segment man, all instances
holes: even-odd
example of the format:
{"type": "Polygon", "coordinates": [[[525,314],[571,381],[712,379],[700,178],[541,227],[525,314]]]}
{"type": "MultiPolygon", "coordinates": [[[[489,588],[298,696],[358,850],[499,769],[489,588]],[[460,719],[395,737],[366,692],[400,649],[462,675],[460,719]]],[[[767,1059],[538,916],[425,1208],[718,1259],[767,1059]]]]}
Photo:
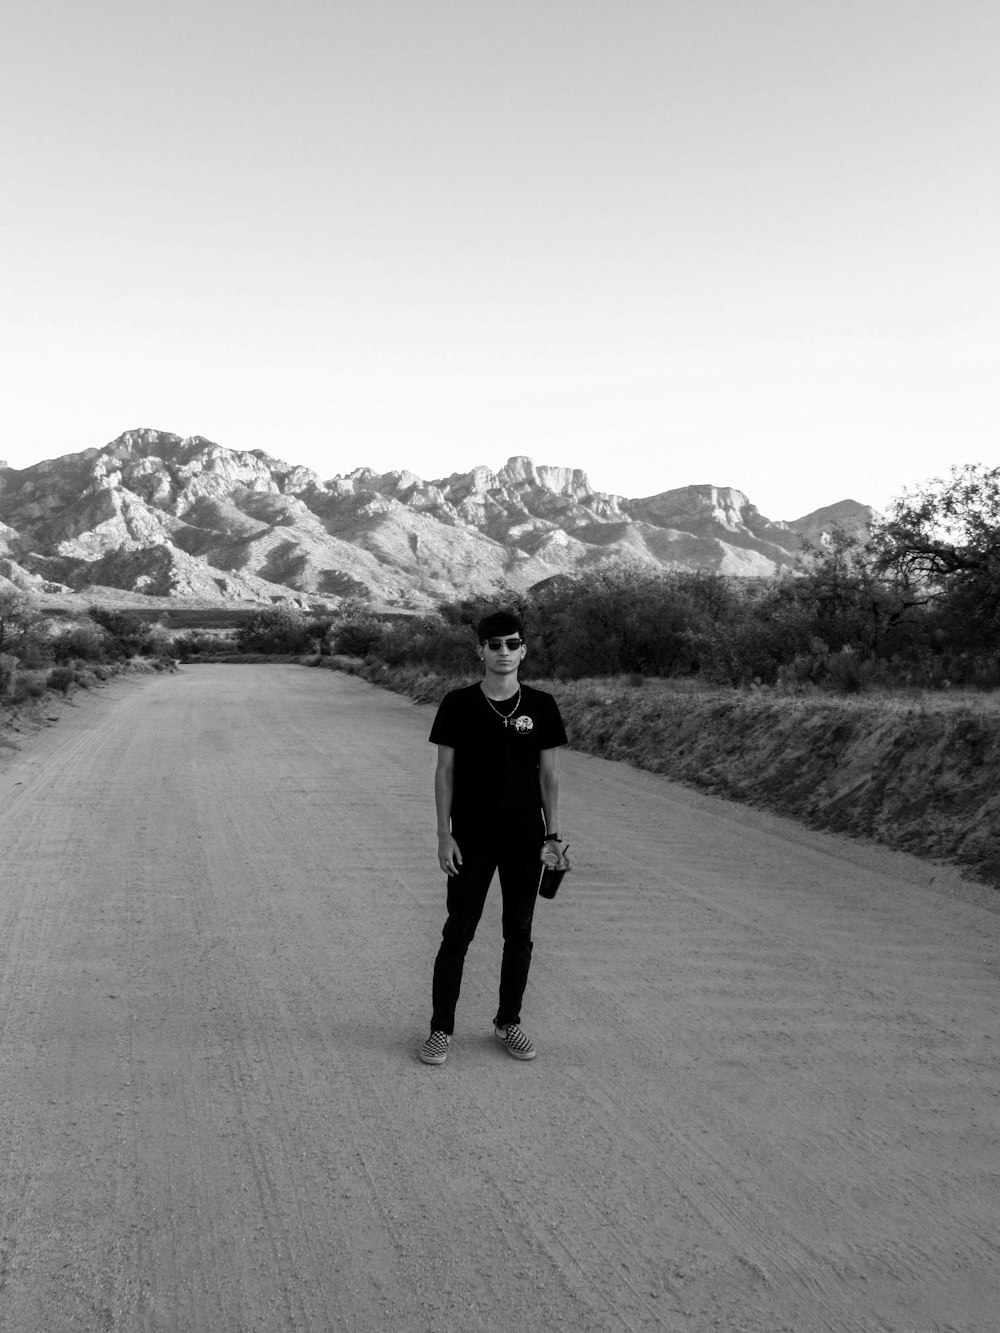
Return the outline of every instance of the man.
{"type": "Polygon", "coordinates": [[[494,1021],[494,1036],[515,1059],[533,1060],[536,1048],[520,1027],[522,1002],[532,954],[531,926],[542,864],[557,865],[564,851],[559,832],[557,749],[567,738],[555,700],[550,694],[519,684],[518,673],[527,652],[521,619],[511,611],[497,611],[483,618],[477,628],[484,677],[480,683],[448,693],[441,703],[428,739],[439,747],[435,778],[439,864],[447,876],[447,918],[433,972],[431,1033],[418,1053],[424,1064],[444,1064],[451,1042],[466,953],[476,931],[494,873],[499,871],[503,905],[503,944],[498,1007],[494,1021]]]}

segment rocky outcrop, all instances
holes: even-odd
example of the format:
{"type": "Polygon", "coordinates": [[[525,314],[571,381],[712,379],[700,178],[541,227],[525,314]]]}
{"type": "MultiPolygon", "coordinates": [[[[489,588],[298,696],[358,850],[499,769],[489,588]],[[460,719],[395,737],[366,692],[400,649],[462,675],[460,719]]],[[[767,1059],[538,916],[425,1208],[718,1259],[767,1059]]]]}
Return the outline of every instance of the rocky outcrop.
{"type": "Polygon", "coordinates": [[[819,548],[828,545],[834,530],[839,529],[853,535],[863,535],[870,527],[874,513],[871,507],[849,499],[834,505],[824,507],[789,524],[799,538],[819,548]]]}
{"type": "Polygon", "coordinates": [[[262,452],[227,449],[206,439],[143,429],[127,432],[107,445],[16,470],[0,467],[0,555],[25,586],[114,587],[148,595],[254,601],[292,600],[335,603],[345,597],[360,597],[382,605],[422,608],[458,594],[486,590],[502,579],[522,588],[549,577],[625,562],[650,569],[711,570],[736,576],[768,576],[795,563],[804,539],[821,544],[835,525],[866,532],[874,511],[849,500],[788,524],[769,521],[737,490],[697,484],[638,500],[594,491],[580,469],[538,465],[525,456],[513,456],[497,473],[484,466],[428,482],[406,470],[379,474],[365,467],[330,479],[262,452]]]}

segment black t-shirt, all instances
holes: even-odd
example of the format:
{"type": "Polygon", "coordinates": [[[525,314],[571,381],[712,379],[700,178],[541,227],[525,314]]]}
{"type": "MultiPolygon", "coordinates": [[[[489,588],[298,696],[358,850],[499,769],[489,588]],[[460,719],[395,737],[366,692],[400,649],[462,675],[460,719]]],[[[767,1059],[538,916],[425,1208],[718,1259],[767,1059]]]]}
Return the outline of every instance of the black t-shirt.
{"type": "Polygon", "coordinates": [[[520,699],[515,709],[513,701],[488,701],[479,684],[449,692],[441,702],[428,740],[455,749],[454,783],[451,815],[453,834],[464,852],[468,847],[539,843],[544,832],[539,775],[539,752],[568,743],[556,700],[549,694],[522,684],[520,699]]]}

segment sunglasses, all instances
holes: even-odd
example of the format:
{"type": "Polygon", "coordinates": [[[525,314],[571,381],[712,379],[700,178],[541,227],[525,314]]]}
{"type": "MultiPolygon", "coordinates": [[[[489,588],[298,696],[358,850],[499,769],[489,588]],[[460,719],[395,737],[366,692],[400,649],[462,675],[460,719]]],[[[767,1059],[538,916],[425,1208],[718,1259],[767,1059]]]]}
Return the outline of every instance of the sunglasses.
{"type": "Polygon", "coordinates": [[[508,650],[512,652],[516,651],[522,647],[524,642],[521,638],[515,637],[504,639],[489,639],[485,641],[485,646],[494,652],[498,651],[505,646],[508,650]]]}

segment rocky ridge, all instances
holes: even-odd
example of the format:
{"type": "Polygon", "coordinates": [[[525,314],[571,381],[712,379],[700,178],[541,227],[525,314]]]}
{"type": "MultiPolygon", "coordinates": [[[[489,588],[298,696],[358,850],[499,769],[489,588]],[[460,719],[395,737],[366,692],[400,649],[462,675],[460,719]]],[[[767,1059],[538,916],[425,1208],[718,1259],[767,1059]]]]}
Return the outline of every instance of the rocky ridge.
{"type": "Polygon", "coordinates": [[[237,602],[337,603],[355,596],[379,605],[424,608],[457,594],[486,590],[501,579],[523,588],[556,574],[570,574],[625,563],[653,570],[708,570],[734,576],[766,577],[794,564],[804,540],[823,542],[835,524],[859,533],[867,530],[875,511],[849,500],[791,522],[769,521],[740,490],[699,484],[636,500],[594,491],[581,470],[534,464],[528,457],[514,456],[497,473],[484,466],[429,482],[405,470],[379,474],[365,467],[331,479],[258,451],[227,449],[208,440],[140,428],[106,445],[16,470],[0,465],[0,579],[44,594],[112,588],[147,596],[237,602]]]}

